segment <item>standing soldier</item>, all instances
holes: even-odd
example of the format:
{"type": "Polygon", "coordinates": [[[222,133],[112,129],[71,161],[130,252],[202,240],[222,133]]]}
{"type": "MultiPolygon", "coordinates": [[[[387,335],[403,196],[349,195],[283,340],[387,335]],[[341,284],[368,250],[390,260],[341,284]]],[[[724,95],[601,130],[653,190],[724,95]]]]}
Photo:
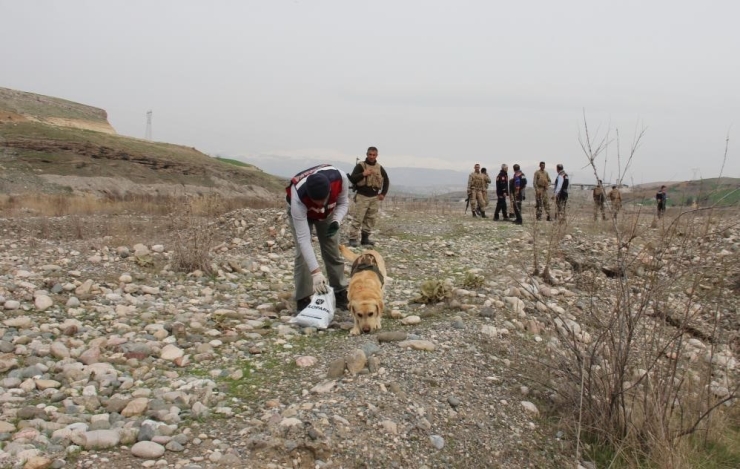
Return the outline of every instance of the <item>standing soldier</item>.
{"type": "Polygon", "coordinates": [[[496,178],[497,205],[496,206],[493,221],[499,221],[499,212],[502,212],[503,218],[505,220],[509,220],[506,203],[506,200],[508,196],[508,167],[506,164],[502,164],[500,172],[496,178]]]}
{"type": "Polygon", "coordinates": [[[664,214],[666,209],[667,197],[667,189],[664,184],[656,194],[657,208],[657,212],[658,218],[662,218],[664,214]]]}
{"type": "Polygon", "coordinates": [[[485,185],[485,190],[483,194],[484,195],[485,205],[486,209],[489,204],[489,200],[488,189],[491,182],[491,180],[488,174],[487,175],[487,170],[484,166],[482,169],[481,167],[481,172],[485,177],[486,184],[485,185]]]}
{"type": "Polygon", "coordinates": [[[545,169],[545,162],[539,162],[539,168],[541,168],[534,173],[534,183],[536,199],[536,219],[541,220],[543,206],[547,215],[547,221],[551,221],[551,215],[550,211],[549,198],[547,193],[551,184],[551,180],[549,174],[545,169]]]}
{"type": "Polygon", "coordinates": [[[470,203],[473,217],[477,217],[479,215],[484,218],[487,218],[485,214],[485,202],[484,195],[486,184],[485,180],[486,176],[481,173],[480,165],[475,163],[474,170],[469,176],[467,189],[467,193],[470,203]]]}
{"type": "Polygon", "coordinates": [[[594,210],[594,221],[598,220],[598,211],[601,210],[602,220],[606,220],[605,209],[605,205],[606,195],[601,181],[599,178],[597,185],[593,190],[594,210]]]}
{"type": "Polygon", "coordinates": [[[355,202],[349,237],[349,246],[358,247],[358,236],[361,235],[361,244],[371,246],[376,243],[369,239],[375,224],[380,202],[384,200],[389,188],[389,178],[385,170],[377,161],[378,151],[376,147],[369,147],[364,161],[357,164],[349,177],[349,181],[353,184],[357,192],[354,197],[355,202]]]}
{"type": "Polygon", "coordinates": [[[522,171],[520,171],[520,167],[517,163],[513,165],[514,174],[512,177],[512,182],[511,186],[513,187],[512,193],[513,199],[513,206],[515,217],[514,223],[520,225],[523,223],[521,212],[521,206],[524,199],[524,193],[527,182],[526,177],[522,171]]]}
{"type": "Polygon", "coordinates": [[[566,208],[568,197],[568,191],[569,181],[567,173],[564,170],[563,164],[557,164],[558,175],[556,179],[554,195],[553,197],[556,202],[557,211],[556,216],[560,223],[566,222],[566,208]]]}
{"type": "Polygon", "coordinates": [[[613,216],[616,219],[619,211],[621,210],[622,201],[621,194],[616,185],[614,185],[611,190],[609,194],[610,203],[612,208],[613,216]]]}

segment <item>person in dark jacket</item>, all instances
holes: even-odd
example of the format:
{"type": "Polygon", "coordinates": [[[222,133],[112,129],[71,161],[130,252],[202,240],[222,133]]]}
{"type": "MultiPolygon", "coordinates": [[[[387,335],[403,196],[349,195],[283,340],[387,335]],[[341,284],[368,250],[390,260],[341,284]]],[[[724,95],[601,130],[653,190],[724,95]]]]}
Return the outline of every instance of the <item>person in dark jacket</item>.
{"type": "Polygon", "coordinates": [[[496,178],[496,185],[497,203],[494,214],[493,221],[499,221],[499,212],[502,212],[504,221],[509,219],[506,202],[506,200],[509,194],[508,167],[506,164],[502,164],[501,170],[496,178]]]}
{"type": "Polygon", "coordinates": [[[664,184],[656,194],[657,208],[657,214],[658,218],[662,218],[664,214],[666,209],[667,199],[667,188],[664,184]]]}
{"type": "Polygon", "coordinates": [[[513,207],[515,218],[514,224],[523,224],[522,215],[522,202],[524,199],[524,193],[527,182],[526,177],[517,163],[513,165],[514,174],[511,179],[513,207]]]}

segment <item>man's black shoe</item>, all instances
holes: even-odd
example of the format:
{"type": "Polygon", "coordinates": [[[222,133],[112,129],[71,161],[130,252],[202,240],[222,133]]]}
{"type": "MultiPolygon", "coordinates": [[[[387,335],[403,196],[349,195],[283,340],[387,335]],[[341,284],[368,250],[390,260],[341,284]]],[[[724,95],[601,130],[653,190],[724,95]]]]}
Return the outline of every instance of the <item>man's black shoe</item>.
{"type": "Polygon", "coordinates": [[[296,314],[300,313],[300,312],[308,306],[311,302],[311,297],[307,297],[302,299],[297,300],[296,305],[296,314]]]}

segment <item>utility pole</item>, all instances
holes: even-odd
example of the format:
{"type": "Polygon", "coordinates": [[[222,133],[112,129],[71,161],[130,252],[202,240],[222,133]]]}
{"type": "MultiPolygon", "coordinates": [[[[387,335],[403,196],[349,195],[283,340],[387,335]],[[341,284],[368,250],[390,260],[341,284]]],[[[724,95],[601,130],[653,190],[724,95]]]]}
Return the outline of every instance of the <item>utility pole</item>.
{"type": "Polygon", "coordinates": [[[145,140],[151,141],[152,139],[152,111],[150,110],[146,112],[147,119],[146,123],[145,140]]]}

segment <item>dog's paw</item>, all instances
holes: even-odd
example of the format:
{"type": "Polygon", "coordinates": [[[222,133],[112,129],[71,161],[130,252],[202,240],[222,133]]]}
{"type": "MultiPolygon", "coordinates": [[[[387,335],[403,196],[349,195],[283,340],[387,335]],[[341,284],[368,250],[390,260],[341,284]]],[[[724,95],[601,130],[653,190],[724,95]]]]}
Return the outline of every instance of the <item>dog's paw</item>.
{"type": "Polygon", "coordinates": [[[350,335],[354,336],[355,335],[360,335],[360,330],[359,328],[355,326],[350,331],[350,335]]]}

